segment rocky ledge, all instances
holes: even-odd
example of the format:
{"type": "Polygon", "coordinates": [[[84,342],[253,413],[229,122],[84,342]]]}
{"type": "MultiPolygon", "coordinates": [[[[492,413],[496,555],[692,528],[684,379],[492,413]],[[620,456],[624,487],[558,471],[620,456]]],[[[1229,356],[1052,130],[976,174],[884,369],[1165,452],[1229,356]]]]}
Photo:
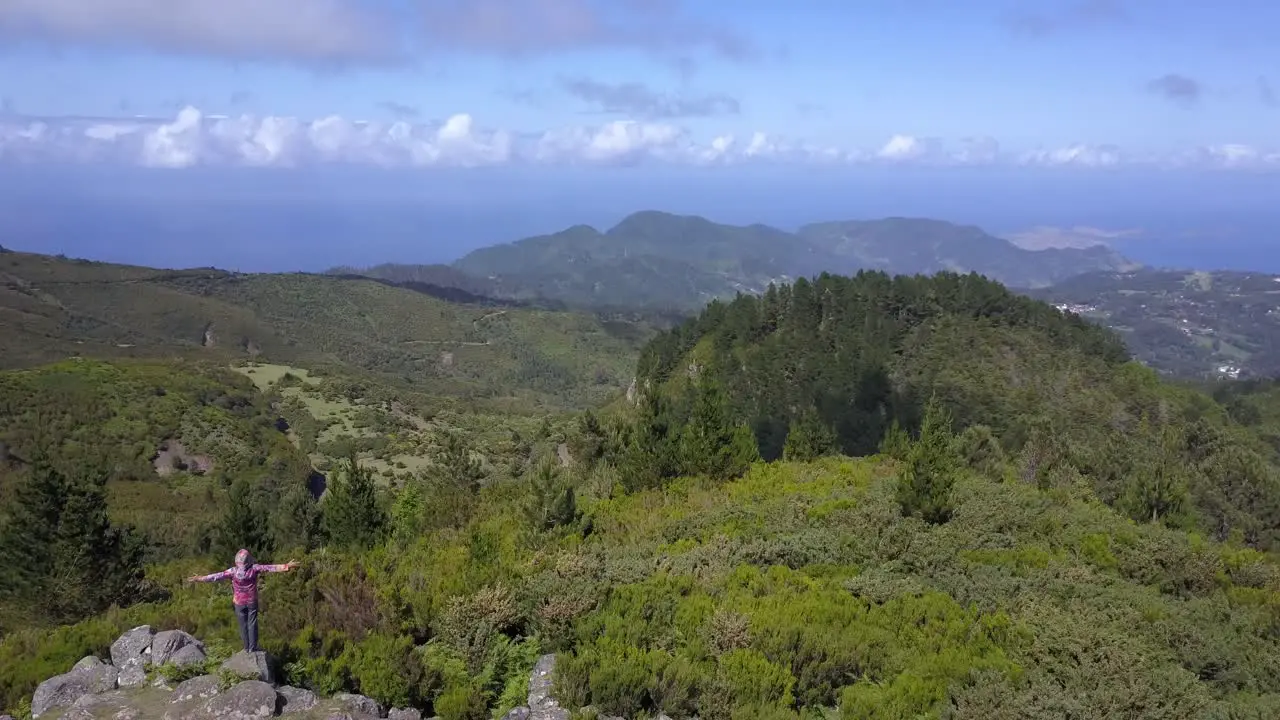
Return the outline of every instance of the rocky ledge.
{"type": "MultiPolygon", "coordinates": [[[[85,657],[65,673],[40,683],[31,701],[32,720],[256,720],[280,716],[300,720],[423,720],[417,709],[384,709],[375,700],[361,695],[343,694],[324,699],[307,689],[279,685],[273,660],[265,653],[238,653],[214,668],[201,641],[179,629],[156,632],[148,625],[128,630],[111,645],[109,662],[94,656],[85,657]]],[[[555,655],[543,655],[537,662],[530,676],[527,704],[509,711],[502,720],[569,720],[570,714],[552,696],[555,655]]],[[[597,720],[622,720],[604,715],[597,720]]]]}
{"type": "Polygon", "coordinates": [[[369,697],[345,694],[323,699],[306,689],[278,685],[272,660],[263,652],[235,654],[212,673],[203,642],[180,630],[156,632],[148,625],[129,630],[110,646],[110,662],[91,656],[82,659],[67,672],[40,683],[31,701],[32,720],[253,720],[282,716],[304,720],[421,720],[420,712],[413,709],[385,709],[369,697]],[[192,676],[181,682],[171,682],[168,677],[192,676]]]}

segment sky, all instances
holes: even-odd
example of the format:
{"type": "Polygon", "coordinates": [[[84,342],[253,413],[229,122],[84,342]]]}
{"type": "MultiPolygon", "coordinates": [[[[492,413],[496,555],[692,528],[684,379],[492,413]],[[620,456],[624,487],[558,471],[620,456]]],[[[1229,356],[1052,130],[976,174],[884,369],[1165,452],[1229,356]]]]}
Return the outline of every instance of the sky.
{"type": "MultiPolygon", "coordinates": [[[[211,193],[241,229],[265,228],[263,197],[293,196],[295,208],[348,207],[354,234],[368,222],[369,202],[395,207],[405,227],[432,223],[422,206],[449,213],[450,248],[386,245],[384,255],[441,257],[498,237],[571,223],[572,212],[607,219],[662,203],[720,216],[743,216],[736,190],[757,187],[751,208],[761,221],[800,222],[859,212],[949,212],[1009,230],[1100,221],[1155,227],[1151,215],[1181,197],[1197,198],[1197,238],[1223,227],[1221,213],[1240,212],[1254,244],[1266,237],[1262,197],[1280,197],[1280,5],[1271,0],[1020,0],[364,0],[0,0],[0,187],[46,187],[44,195],[0,194],[2,244],[40,249],[73,245],[121,255],[130,216],[146,234],[175,224],[176,206],[207,213],[211,193]],[[1039,194],[1023,218],[1001,197],[1030,185],[1064,186],[1080,212],[1039,194]],[[103,197],[117,197],[110,236],[93,234],[110,205],[103,197]],[[900,204],[865,196],[885,186],[899,187],[900,204]],[[1223,183],[1247,185],[1243,206],[1222,193],[1223,183]],[[226,184],[261,187],[253,200],[226,184]],[[862,196],[840,205],[840,187],[862,196]]],[[[222,257],[206,246],[171,256],[170,263],[222,257]]]]}

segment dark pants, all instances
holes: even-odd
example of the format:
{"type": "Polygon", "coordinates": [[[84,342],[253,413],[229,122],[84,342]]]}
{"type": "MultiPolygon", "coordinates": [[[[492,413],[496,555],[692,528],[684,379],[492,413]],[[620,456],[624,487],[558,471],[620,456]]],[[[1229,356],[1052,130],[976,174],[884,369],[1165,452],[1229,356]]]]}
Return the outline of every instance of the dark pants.
{"type": "Polygon", "coordinates": [[[238,605],[234,606],[244,650],[249,653],[259,650],[258,643],[258,607],[255,603],[248,605],[238,605]]]}

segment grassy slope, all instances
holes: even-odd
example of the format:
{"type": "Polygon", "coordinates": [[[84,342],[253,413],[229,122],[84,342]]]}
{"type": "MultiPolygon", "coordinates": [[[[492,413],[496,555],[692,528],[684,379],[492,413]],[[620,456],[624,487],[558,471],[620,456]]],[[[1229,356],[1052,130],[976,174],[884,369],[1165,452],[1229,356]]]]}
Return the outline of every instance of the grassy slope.
{"type": "Polygon", "coordinates": [[[346,372],[372,374],[381,383],[394,383],[421,394],[462,399],[504,412],[585,406],[597,403],[626,387],[638,344],[648,336],[642,327],[638,337],[586,315],[453,304],[419,293],[368,281],[309,275],[232,275],[215,271],[159,271],[8,252],[0,262],[0,365],[18,367],[61,359],[73,354],[99,357],[168,356],[229,360],[255,358],[308,366],[337,367],[346,372]]]}

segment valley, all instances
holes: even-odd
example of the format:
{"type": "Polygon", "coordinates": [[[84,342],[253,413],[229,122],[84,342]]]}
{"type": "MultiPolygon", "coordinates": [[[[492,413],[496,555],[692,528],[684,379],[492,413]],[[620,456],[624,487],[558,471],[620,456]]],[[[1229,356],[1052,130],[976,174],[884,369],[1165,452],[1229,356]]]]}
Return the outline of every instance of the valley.
{"type": "Polygon", "coordinates": [[[1030,293],[1118,331],[1138,359],[1170,375],[1214,379],[1269,378],[1280,374],[1280,277],[1262,273],[1141,270],[1133,273],[1087,273],[1030,293]]]}

